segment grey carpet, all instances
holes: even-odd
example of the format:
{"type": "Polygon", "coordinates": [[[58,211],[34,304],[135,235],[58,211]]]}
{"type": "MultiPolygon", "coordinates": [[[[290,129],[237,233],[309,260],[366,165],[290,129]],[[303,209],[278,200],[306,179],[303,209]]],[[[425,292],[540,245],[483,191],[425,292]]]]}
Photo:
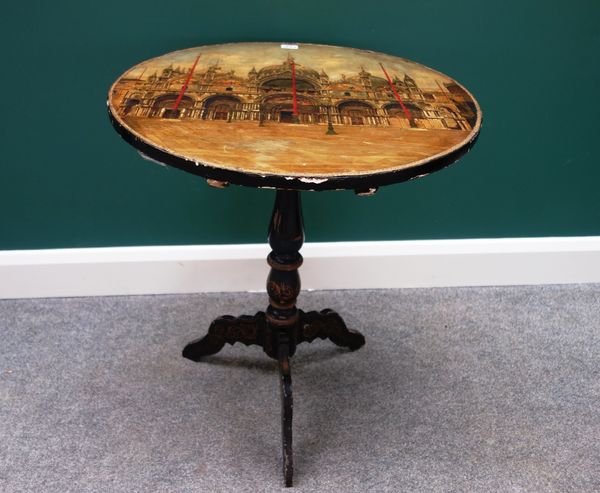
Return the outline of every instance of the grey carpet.
{"type": "MultiPolygon", "coordinates": [[[[294,406],[295,491],[378,492],[506,491],[575,492],[600,491],[600,285],[568,286],[317,292],[302,293],[300,306],[307,309],[332,307],[344,315],[348,325],[364,332],[367,346],[351,354],[324,340],[301,346],[293,360],[294,406]]],[[[265,306],[265,294],[221,294],[0,301],[0,492],[158,492],[281,491],[279,397],[276,365],[256,347],[228,346],[219,354],[198,365],[179,356],[184,343],[203,334],[212,318],[222,314],[252,313],[265,306]]]]}

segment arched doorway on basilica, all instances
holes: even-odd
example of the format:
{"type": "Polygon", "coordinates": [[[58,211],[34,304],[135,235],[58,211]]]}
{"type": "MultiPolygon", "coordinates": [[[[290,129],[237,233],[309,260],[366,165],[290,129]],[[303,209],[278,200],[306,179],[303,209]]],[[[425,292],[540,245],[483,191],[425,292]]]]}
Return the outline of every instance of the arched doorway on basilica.
{"type": "Polygon", "coordinates": [[[362,125],[377,124],[377,115],[376,110],[366,103],[361,101],[346,101],[338,104],[338,112],[343,123],[353,125],[362,125]]]}
{"type": "Polygon", "coordinates": [[[421,126],[417,124],[415,119],[426,119],[427,117],[423,109],[415,104],[410,102],[404,102],[404,108],[397,102],[385,104],[384,109],[389,119],[391,125],[395,125],[406,128],[421,126]],[[410,116],[410,120],[407,115],[406,111],[410,116]]]}
{"type": "Polygon", "coordinates": [[[414,103],[408,102],[404,103],[404,105],[407,108],[411,115],[414,120],[416,118],[421,119],[426,119],[427,117],[424,110],[421,107],[414,103]]]}
{"type": "Polygon", "coordinates": [[[240,100],[233,96],[219,95],[208,98],[203,104],[202,119],[207,120],[231,120],[236,111],[241,111],[242,104],[240,100]]]}
{"type": "Polygon", "coordinates": [[[140,98],[136,97],[130,97],[126,102],[123,108],[123,113],[124,115],[128,115],[132,114],[135,115],[141,101],[140,98]]]}
{"type": "Polygon", "coordinates": [[[182,113],[184,114],[191,110],[194,105],[194,101],[191,97],[185,96],[182,97],[178,105],[177,110],[174,109],[178,99],[178,95],[173,93],[167,94],[157,97],[152,105],[149,116],[151,117],[178,118],[182,113]]]}
{"type": "Polygon", "coordinates": [[[399,103],[391,103],[383,107],[384,108],[386,113],[389,118],[402,118],[407,119],[407,118],[402,108],[399,103]]]}
{"type": "Polygon", "coordinates": [[[263,121],[273,121],[281,123],[304,123],[306,124],[319,123],[319,106],[310,98],[298,94],[296,98],[298,115],[294,119],[293,109],[294,107],[292,94],[285,93],[266,96],[260,104],[260,110],[263,121]]]}

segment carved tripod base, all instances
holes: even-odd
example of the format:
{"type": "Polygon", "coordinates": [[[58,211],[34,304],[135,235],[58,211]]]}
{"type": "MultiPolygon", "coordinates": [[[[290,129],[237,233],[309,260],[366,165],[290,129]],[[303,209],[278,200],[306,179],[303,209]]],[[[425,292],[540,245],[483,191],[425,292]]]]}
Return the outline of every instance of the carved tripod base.
{"type": "Polygon", "coordinates": [[[361,333],[347,328],[342,318],[334,310],[326,309],[319,312],[315,311],[305,312],[298,310],[298,322],[290,327],[278,327],[268,323],[265,312],[259,312],[253,316],[246,315],[235,317],[227,315],[218,318],[212,322],[207,335],[186,345],[182,353],[185,358],[198,362],[204,357],[215,354],[227,344],[243,343],[247,346],[254,345],[261,346],[266,354],[279,362],[282,415],[283,474],[286,486],[292,486],[293,466],[292,441],[292,411],[293,407],[292,384],[289,358],[294,354],[298,343],[311,342],[318,338],[330,340],[340,347],[345,347],[353,351],[358,349],[364,345],[365,339],[361,333]]]}
{"type": "Polygon", "coordinates": [[[247,346],[256,345],[262,347],[266,354],[274,359],[278,359],[278,347],[282,342],[282,335],[286,335],[286,343],[289,347],[289,357],[294,355],[297,344],[304,342],[311,342],[318,338],[330,340],[340,347],[345,347],[353,351],[363,346],[365,342],[364,336],[357,331],[347,328],[342,318],[334,310],[327,309],[319,311],[304,312],[298,309],[299,321],[290,328],[278,328],[268,324],[265,312],[258,312],[255,316],[244,315],[237,317],[228,315],[222,316],[213,321],[209,328],[207,335],[188,344],[183,351],[183,357],[199,363],[203,357],[215,354],[227,344],[243,343],[247,346]]]}
{"type": "Polygon", "coordinates": [[[300,291],[300,278],[298,272],[303,260],[299,252],[304,240],[304,235],[299,192],[289,190],[278,190],[269,228],[269,244],[273,249],[266,260],[271,268],[267,281],[267,292],[269,296],[269,305],[265,312],[259,312],[253,316],[222,316],[212,323],[206,336],[187,345],[183,351],[183,356],[197,362],[206,356],[217,353],[227,344],[241,343],[261,346],[267,355],[279,361],[282,410],[283,471],[286,486],[292,486],[293,467],[292,448],[292,390],[289,358],[295,353],[297,345],[302,342],[310,342],[317,338],[328,339],[340,346],[355,350],[365,344],[362,334],[348,329],[340,316],[331,310],[304,312],[296,308],[296,299],[300,291]]]}

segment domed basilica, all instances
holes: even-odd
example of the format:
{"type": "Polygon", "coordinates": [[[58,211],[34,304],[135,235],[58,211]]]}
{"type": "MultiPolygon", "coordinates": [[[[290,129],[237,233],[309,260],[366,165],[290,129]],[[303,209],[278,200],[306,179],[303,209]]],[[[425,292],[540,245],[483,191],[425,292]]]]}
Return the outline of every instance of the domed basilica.
{"type": "Polygon", "coordinates": [[[191,74],[190,69],[170,66],[145,77],[133,78],[124,77],[116,87],[113,96],[121,116],[132,117],[237,121],[255,122],[260,125],[275,123],[295,123],[333,127],[343,125],[390,126],[424,129],[471,130],[476,120],[476,110],[469,95],[457,84],[436,81],[437,90],[422,90],[412,77],[404,74],[386,78],[387,74],[375,75],[362,68],[354,74],[342,74],[334,79],[322,70],[318,71],[295,62],[289,55],[282,63],[258,68],[254,67],[245,75],[236,74],[234,70],[226,70],[216,62],[191,74]]]}

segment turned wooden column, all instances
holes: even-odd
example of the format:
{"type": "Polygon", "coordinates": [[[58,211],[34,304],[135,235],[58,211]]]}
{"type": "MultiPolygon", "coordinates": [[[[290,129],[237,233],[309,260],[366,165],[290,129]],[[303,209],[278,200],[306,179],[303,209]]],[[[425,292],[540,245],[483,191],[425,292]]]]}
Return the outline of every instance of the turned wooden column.
{"type": "Polygon", "coordinates": [[[301,287],[298,269],[302,263],[303,259],[299,251],[304,241],[304,233],[299,191],[277,190],[274,207],[269,227],[269,243],[272,249],[268,256],[267,261],[271,268],[267,281],[267,291],[269,298],[269,305],[266,311],[267,323],[276,330],[271,331],[277,339],[272,347],[277,348],[282,341],[289,345],[289,356],[294,355],[296,343],[295,330],[299,321],[299,312],[296,306],[296,300],[301,287]]]}

